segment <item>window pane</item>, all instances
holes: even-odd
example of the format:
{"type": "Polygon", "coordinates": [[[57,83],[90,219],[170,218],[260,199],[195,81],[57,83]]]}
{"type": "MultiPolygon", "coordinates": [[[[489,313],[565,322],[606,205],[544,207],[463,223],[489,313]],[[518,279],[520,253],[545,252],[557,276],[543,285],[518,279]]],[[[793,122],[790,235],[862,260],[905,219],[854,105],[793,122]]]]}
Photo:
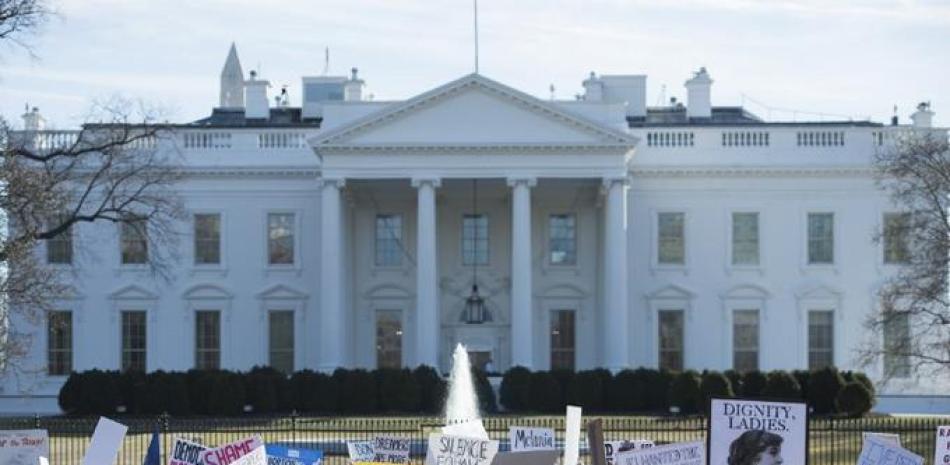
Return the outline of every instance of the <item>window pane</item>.
{"type": "Polygon", "coordinates": [[[394,214],[376,215],[375,250],[375,262],[377,266],[401,266],[403,256],[402,249],[402,216],[394,214]]]}
{"type": "Polygon", "coordinates": [[[271,311],[269,314],[269,354],[270,366],[283,373],[288,374],[294,372],[294,316],[293,311],[283,310],[278,311],[271,311]]]}
{"type": "Polygon", "coordinates": [[[221,218],[220,214],[196,214],[194,217],[194,236],[195,264],[220,264],[221,218]]]}
{"type": "Polygon", "coordinates": [[[73,333],[72,322],[72,313],[68,311],[54,311],[49,313],[48,322],[48,375],[68,375],[72,370],[73,333]]]}
{"type": "Polygon", "coordinates": [[[122,354],[121,369],[124,371],[133,371],[146,372],[146,312],[142,311],[121,311],[122,325],[122,354]]]}
{"type": "Polygon", "coordinates": [[[834,260],[834,218],[833,213],[808,213],[808,264],[832,264],[834,260]]]}
{"type": "Polygon", "coordinates": [[[733,316],[733,348],[734,356],[733,367],[736,371],[743,372],[758,370],[759,326],[759,314],[758,310],[735,310],[733,316]]]}
{"type": "Polygon", "coordinates": [[[685,264],[685,249],[684,226],[685,213],[680,212],[666,212],[658,214],[658,263],[663,264],[685,264]]]}
{"type": "Polygon", "coordinates": [[[683,367],[684,320],[684,312],[681,310],[661,310],[659,313],[659,368],[675,371],[681,371],[683,367]]]}
{"type": "Polygon", "coordinates": [[[463,215],[462,240],[462,251],[463,265],[487,265],[489,260],[488,241],[488,219],[486,215],[481,214],[477,215],[463,215]]]}
{"type": "Polygon", "coordinates": [[[884,216],[883,227],[884,263],[889,264],[900,264],[907,263],[909,255],[907,239],[909,233],[910,223],[910,215],[906,213],[886,213],[884,216]]]}
{"type": "Polygon", "coordinates": [[[818,369],[834,365],[833,348],[833,312],[825,310],[815,310],[809,311],[808,324],[809,369],[818,369]]]}
{"type": "Polygon", "coordinates": [[[196,311],[196,360],[195,365],[197,369],[220,369],[220,312],[216,310],[203,310],[201,311],[196,311]]]}
{"type": "Polygon", "coordinates": [[[397,310],[378,310],[376,316],[376,342],[377,368],[400,368],[402,365],[402,328],[401,311],[397,310]]]}
{"type": "Polygon", "coordinates": [[[910,336],[909,319],[909,314],[905,312],[892,312],[886,315],[884,327],[884,366],[885,376],[902,377],[910,377],[910,362],[909,355],[912,343],[910,336]]]}
{"type": "Polygon", "coordinates": [[[759,265],[759,217],[758,213],[732,213],[732,261],[733,265],[759,265]]]}
{"type": "Polygon", "coordinates": [[[576,262],[576,222],[574,214],[557,214],[549,216],[549,239],[550,263],[554,265],[574,265],[576,262]]]}
{"type": "Polygon", "coordinates": [[[127,220],[121,224],[120,229],[121,262],[124,264],[143,264],[147,262],[148,258],[147,235],[147,223],[143,220],[137,221],[127,220]]]}
{"type": "Polygon", "coordinates": [[[575,350],[576,346],[575,335],[575,312],[572,310],[557,310],[552,312],[551,319],[551,369],[563,369],[574,370],[575,366],[575,350]]]}
{"type": "MultiPolygon", "coordinates": [[[[68,264],[72,263],[73,246],[72,245],[72,230],[71,226],[58,235],[46,241],[47,247],[47,262],[51,264],[68,264]]],[[[68,219],[69,215],[64,213],[54,216],[48,223],[48,228],[56,227],[62,224],[68,219]]]]}
{"type": "Polygon", "coordinates": [[[295,216],[293,213],[272,213],[268,215],[268,250],[269,264],[294,264],[294,238],[295,216]]]}

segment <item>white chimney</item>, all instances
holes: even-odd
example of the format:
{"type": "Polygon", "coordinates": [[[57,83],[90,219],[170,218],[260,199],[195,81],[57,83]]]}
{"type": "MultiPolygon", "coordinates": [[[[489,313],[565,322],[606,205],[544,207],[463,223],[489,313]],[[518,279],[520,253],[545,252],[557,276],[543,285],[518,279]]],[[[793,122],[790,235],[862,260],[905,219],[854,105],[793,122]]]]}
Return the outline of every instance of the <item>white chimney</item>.
{"type": "Polygon", "coordinates": [[[583,81],[583,86],[585,89],[584,101],[599,102],[603,100],[603,82],[596,77],[595,73],[591,71],[589,78],[583,81]]]}
{"type": "Polygon", "coordinates": [[[266,80],[258,80],[255,71],[250,71],[250,79],[244,82],[245,94],[245,105],[246,103],[245,116],[248,119],[268,119],[270,115],[269,110],[269,102],[267,94],[267,89],[270,83],[266,80]]]}
{"type": "Polygon", "coordinates": [[[711,118],[711,86],[713,81],[709,76],[704,66],[703,67],[696,73],[693,78],[685,82],[687,90],[687,116],[690,118],[711,118]]]}
{"type": "Polygon", "coordinates": [[[351,70],[351,78],[345,83],[344,87],[345,101],[362,101],[362,92],[364,85],[364,81],[358,78],[358,69],[354,67],[351,70]]]}
{"type": "Polygon", "coordinates": [[[928,128],[932,127],[932,119],[935,113],[930,110],[930,102],[921,102],[917,107],[917,111],[910,116],[913,122],[913,126],[919,128],[928,128]]]}
{"type": "Polygon", "coordinates": [[[602,93],[602,100],[609,103],[626,103],[626,116],[635,117],[646,117],[646,75],[603,75],[600,77],[602,93]]]}
{"type": "Polygon", "coordinates": [[[45,119],[41,116],[37,107],[30,109],[27,105],[27,111],[22,116],[25,131],[40,131],[44,129],[45,125],[45,119]]]}

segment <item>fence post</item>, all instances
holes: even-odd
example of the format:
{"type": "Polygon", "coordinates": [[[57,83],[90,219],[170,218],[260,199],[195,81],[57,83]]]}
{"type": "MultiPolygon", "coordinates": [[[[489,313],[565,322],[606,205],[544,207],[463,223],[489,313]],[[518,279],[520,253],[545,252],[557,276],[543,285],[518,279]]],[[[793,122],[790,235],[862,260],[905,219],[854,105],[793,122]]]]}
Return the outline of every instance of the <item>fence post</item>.
{"type": "Polygon", "coordinates": [[[293,409],[291,413],[291,437],[294,444],[297,440],[297,434],[296,436],[297,428],[297,423],[298,413],[296,409],[293,409]]]}
{"type": "Polygon", "coordinates": [[[41,429],[40,420],[40,415],[39,417],[38,413],[34,413],[34,428],[37,429],[41,429]]]}

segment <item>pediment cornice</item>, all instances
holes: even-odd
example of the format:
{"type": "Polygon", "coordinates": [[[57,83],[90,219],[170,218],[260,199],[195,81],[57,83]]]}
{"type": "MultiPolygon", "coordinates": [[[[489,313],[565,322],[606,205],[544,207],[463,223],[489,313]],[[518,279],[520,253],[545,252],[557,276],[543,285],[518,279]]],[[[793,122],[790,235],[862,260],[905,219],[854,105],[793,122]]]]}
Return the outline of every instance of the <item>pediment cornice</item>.
{"type": "Polygon", "coordinates": [[[775,178],[786,177],[850,177],[861,178],[874,176],[877,172],[871,167],[849,166],[711,166],[657,166],[655,167],[632,167],[630,171],[634,177],[645,178],[683,178],[706,177],[771,177],[775,178]]]}

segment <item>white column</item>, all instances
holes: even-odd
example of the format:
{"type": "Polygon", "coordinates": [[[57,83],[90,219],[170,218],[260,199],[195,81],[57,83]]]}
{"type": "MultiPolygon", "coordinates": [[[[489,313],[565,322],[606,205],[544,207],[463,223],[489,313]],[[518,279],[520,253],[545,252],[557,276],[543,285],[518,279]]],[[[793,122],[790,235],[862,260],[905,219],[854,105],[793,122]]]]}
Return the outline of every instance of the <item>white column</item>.
{"type": "Polygon", "coordinates": [[[321,197],[321,243],[320,306],[319,348],[320,346],[318,369],[325,372],[330,372],[346,364],[345,341],[345,312],[343,306],[343,251],[341,190],[346,182],[342,179],[332,179],[324,178],[322,182],[321,197]]]}
{"type": "Polygon", "coordinates": [[[417,274],[416,281],[417,297],[416,320],[416,364],[430,366],[437,369],[439,360],[440,316],[438,301],[438,289],[435,190],[442,184],[438,178],[412,179],[412,185],[417,188],[417,274]]]}
{"type": "Polygon", "coordinates": [[[512,189],[512,234],[511,257],[511,325],[512,365],[534,368],[533,347],[533,327],[532,277],[531,212],[531,188],[536,185],[536,178],[508,178],[508,184],[512,189]]]}
{"type": "Polygon", "coordinates": [[[628,299],[627,270],[628,258],[627,254],[626,195],[627,178],[604,178],[603,183],[606,193],[605,219],[604,223],[606,242],[604,246],[605,272],[604,280],[604,309],[607,329],[604,339],[605,367],[615,372],[629,367],[629,345],[630,329],[628,325],[628,299]]]}

